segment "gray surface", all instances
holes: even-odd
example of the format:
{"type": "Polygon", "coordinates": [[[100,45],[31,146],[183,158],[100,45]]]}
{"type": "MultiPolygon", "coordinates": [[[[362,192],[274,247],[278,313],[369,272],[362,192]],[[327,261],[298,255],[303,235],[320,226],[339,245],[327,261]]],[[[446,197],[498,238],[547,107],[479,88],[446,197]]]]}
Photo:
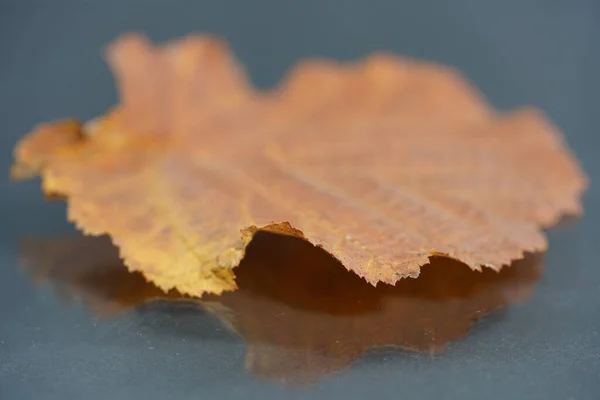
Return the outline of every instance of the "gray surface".
{"type": "Polygon", "coordinates": [[[561,128],[593,181],[585,197],[586,217],[568,228],[551,231],[545,273],[531,300],[478,324],[465,340],[451,344],[446,355],[432,358],[428,354],[387,351],[371,352],[346,370],[311,387],[288,387],[258,378],[244,368],[245,343],[206,312],[184,312],[163,304],[150,305],[109,320],[98,320],[81,304],[64,309],[50,287],[36,288],[18,266],[18,237],[70,233],[63,204],[44,202],[36,181],[15,185],[2,177],[0,207],[0,398],[5,399],[85,399],[224,398],[281,398],[285,393],[293,398],[470,398],[600,399],[600,270],[597,257],[600,212],[597,207],[600,192],[594,182],[599,173],[600,65],[600,7],[592,1],[524,0],[498,1],[314,1],[290,2],[126,0],[72,1],[0,0],[0,176],[7,176],[11,150],[18,137],[38,122],[68,116],[87,118],[102,113],[116,101],[111,75],[99,56],[99,49],[121,32],[140,29],[157,41],[199,30],[225,35],[259,86],[272,86],[295,60],[310,55],[324,55],[342,59],[354,58],[376,49],[387,49],[453,65],[463,70],[497,107],[508,108],[527,103],[542,107],[561,128]]]}

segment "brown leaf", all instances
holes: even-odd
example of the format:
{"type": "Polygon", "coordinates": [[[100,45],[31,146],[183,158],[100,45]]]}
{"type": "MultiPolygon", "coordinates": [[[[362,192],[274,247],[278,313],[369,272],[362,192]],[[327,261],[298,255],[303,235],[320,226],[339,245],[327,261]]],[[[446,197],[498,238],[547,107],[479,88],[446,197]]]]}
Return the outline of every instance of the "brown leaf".
{"type": "Polygon", "coordinates": [[[208,36],[191,36],[161,47],[150,44],[143,36],[133,34],[122,37],[110,46],[106,55],[119,83],[121,103],[106,115],[81,127],[82,134],[74,134],[69,122],[39,126],[16,146],[14,171],[40,171],[46,192],[65,195],[69,201],[69,217],[86,235],[110,234],[130,270],[139,271],[165,291],[173,288],[193,296],[235,289],[233,268],[238,265],[253,234],[261,229],[304,238],[330,253],[368,282],[394,284],[403,277],[416,277],[432,255],[441,255],[460,260],[476,270],[483,266],[498,270],[526,252],[543,251],[547,242],[539,228],[550,226],[564,214],[581,214],[580,197],[588,182],[557,131],[541,112],[528,107],[508,114],[498,113],[459,74],[449,68],[379,53],[346,65],[324,60],[303,61],[274,91],[259,92],[252,88],[223,42],[208,36]]]}
{"type": "MultiPolygon", "coordinates": [[[[246,367],[259,377],[297,384],[312,383],[345,369],[369,349],[388,346],[434,354],[443,352],[449,342],[461,339],[468,331],[473,321],[527,298],[541,277],[543,254],[531,254],[497,273],[488,269],[476,273],[458,262],[441,257],[432,257],[430,264],[424,266],[418,279],[401,280],[395,286],[383,285],[374,287],[345,269],[329,255],[302,240],[279,235],[260,233],[248,248],[248,253],[236,271],[239,290],[191,303],[216,315],[246,342],[246,367]]],[[[165,296],[156,286],[145,281],[139,273],[129,273],[118,258],[117,250],[106,237],[67,237],[58,239],[29,239],[22,242],[21,266],[36,280],[51,283],[59,295],[67,299],[81,299],[95,315],[110,316],[165,296]]],[[[190,300],[170,291],[168,300],[183,300],[169,305],[169,315],[183,305],[190,311],[190,300]]],[[[179,324],[172,334],[186,334],[186,340],[201,339],[179,324]]]]}

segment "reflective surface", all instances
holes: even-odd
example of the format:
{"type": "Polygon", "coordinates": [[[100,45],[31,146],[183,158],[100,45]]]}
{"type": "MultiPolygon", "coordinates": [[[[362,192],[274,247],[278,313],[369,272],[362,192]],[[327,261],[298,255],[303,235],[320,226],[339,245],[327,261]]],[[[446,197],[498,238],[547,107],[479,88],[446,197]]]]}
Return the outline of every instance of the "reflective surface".
{"type": "Polygon", "coordinates": [[[598,179],[600,64],[600,9],[595,1],[459,0],[446,4],[430,1],[326,1],[280,2],[128,0],[78,1],[0,1],[0,107],[2,111],[0,141],[0,169],[6,171],[0,186],[0,399],[84,399],[319,398],[597,399],[600,392],[600,272],[597,255],[600,221],[598,179]],[[177,303],[153,298],[160,293],[114,263],[114,254],[85,239],[74,239],[62,202],[47,202],[41,196],[38,182],[14,184],[7,181],[11,150],[17,139],[37,122],[73,115],[86,119],[105,112],[116,100],[112,77],[98,51],[120,32],[140,29],[159,41],[198,30],[225,36],[258,85],[273,86],[294,61],[313,54],[348,60],[381,48],[455,66],[464,72],[497,107],[508,108],[527,103],[542,107],[560,127],[592,180],[584,199],[585,217],[551,232],[542,275],[535,258],[492,279],[449,265],[460,279],[460,287],[448,292],[450,278],[408,283],[396,289],[376,290],[360,285],[340,267],[290,243],[281,243],[259,263],[238,269],[244,290],[199,304],[180,299],[177,303]],[[293,266],[303,262],[311,267],[301,276],[293,266]],[[114,275],[123,276],[120,285],[106,285],[114,275]],[[86,264],[86,260],[106,260],[106,264],[86,264]],[[336,292],[322,290],[333,281],[336,292]],[[472,320],[484,315],[468,332],[472,320]],[[301,296],[308,289],[312,297],[301,296]],[[402,349],[375,346],[394,345],[402,349]]]}
{"type": "Polygon", "coordinates": [[[473,321],[529,296],[542,271],[542,255],[529,255],[498,274],[491,270],[476,272],[461,264],[444,258],[433,258],[431,264],[424,267],[419,279],[407,279],[394,286],[381,285],[374,287],[347,270],[326,253],[299,239],[260,233],[250,245],[247,255],[236,271],[239,290],[219,296],[209,296],[200,301],[185,298],[174,292],[165,295],[137,273],[128,273],[107,237],[96,238],[79,236],[64,239],[38,240],[31,239],[22,241],[22,266],[38,284],[50,283],[65,305],[81,299],[96,316],[110,317],[157,299],[175,301],[168,306],[210,311],[246,342],[246,368],[259,377],[294,384],[311,384],[324,377],[343,370],[368,349],[387,346],[436,354],[445,349],[446,344],[464,337],[473,321]]]}

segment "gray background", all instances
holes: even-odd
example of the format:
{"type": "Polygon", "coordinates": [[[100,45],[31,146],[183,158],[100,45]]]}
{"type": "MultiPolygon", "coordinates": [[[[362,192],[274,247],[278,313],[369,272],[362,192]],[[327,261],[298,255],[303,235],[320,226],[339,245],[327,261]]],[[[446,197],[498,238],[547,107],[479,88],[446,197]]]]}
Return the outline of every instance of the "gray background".
{"type": "Polygon", "coordinates": [[[592,0],[428,1],[284,1],[54,0],[0,0],[0,218],[0,399],[114,398],[281,398],[284,394],[294,398],[469,398],[600,399],[600,271],[597,257],[600,210],[596,207],[600,193],[594,182],[600,169],[598,127],[600,116],[600,4],[592,0]],[[434,358],[424,354],[386,351],[367,354],[348,370],[308,388],[292,388],[258,379],[244,368],[244,342],[204,312],[180,313],[161,303],[106,321],[99,321],[82,306],[62,308],[51,287],[36,288],[18,266],[18,239],[23,236],[68,234],[74,229],[65,222],[65,204],[45,202],[37,181],[15,184],[6,179],[14,143],[37,122],[70,116],[88,118],[102,113],[117,100],[112,78],[100,55],[101,48],[121,33],[133,30],[145,32],[154,40],[165,40],[197,30],[225,36],[259,87],[273,86],[292,63],[305,56],[321,55],[348,60],[382,48],[456,66],[465,72],[495,105],[505,110],[525,103],[541,107],[561,127],[593,183],[584,198],[586,216],[570,227],[551,231],[545,274],[531,300],[478,324],[467,339],[451,345],[446,355],[434,358]]]}

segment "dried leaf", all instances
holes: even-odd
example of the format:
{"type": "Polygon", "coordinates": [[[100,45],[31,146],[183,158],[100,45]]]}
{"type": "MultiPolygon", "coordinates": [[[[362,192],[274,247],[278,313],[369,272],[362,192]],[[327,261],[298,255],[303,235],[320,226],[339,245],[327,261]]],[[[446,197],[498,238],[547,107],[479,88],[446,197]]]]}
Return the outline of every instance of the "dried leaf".
{"type": "MultiPolygon", "coordinates": [[[[236,271],[239,290],[219,296],[206,296],[205,300],[195,302],[174,292],[169,293],[168,316],[180,311],[201,313],[203,308],[213,313],[246,342],[246,367],[259,377],[297,384],[312,383],[345,369],[369,349],[386,346],[436,354],[444,351],[448,343],[463,338],[474,321],[511,304],[527,299],[541,276],[543,254],[530,255],[497,273],[491,270],[475,272],[458,262],[441,257],[432,257],[430,264],[424,266],[418,279],[405,279],[394,286],[384,285],[375,288],[345,269],[329,255],[298,239],[262,233],[250,245],[246,256],[236,271]]],[[[165,296],[155,285],[145,282],[140,273],[129,273],[118,258],[116,249],[106,237],[68,237],[23,240],[21,266],[36,280],[51,283],[58,294],[67,299],[81,299],[96,316],[112,316],[165,296]]],[[[176,335],[184,333],[188,339],[195,336],[185,322],[167,327],[159,323],[162,334],[168,328],[176,335]]],[[[164,307],[146,306],[154,315],[164,307]]]]}
{"type": "Polygon", "coordinates": [[[16,146],[14,177],[40,172],[46,193],[62,194],[69,199],[69,217],[86,235],[110,234],[130,270],[139,271],[161,288],[197,296],[236,289],[233,269],[243,257],[245,247],[258,229],[304,238],[335,256],[348,268],[369,282],[394,284],[403,277],[416,277],[432,255],[441,255],[460,260],[475,269],[485,266],[498,270],[529,251],[544,251],[547,242],[539,228],[552,225],[564,214],[581,214],[580,197],[588,182],[554,126],[538,111],[529,107],[507,114],[495,112],[458,73],[448,68],[379,53],[347,65],[316,59],[300,63],[275,90],[262,93],[252,88],[222,40],[206,36],[193,36],[162,46],[153,46],[142,35],[130,34],[115,41],[106,54],[118,82],[121,99],[119,106],[74,133],[70,121],[40,125],[16,146]]]}

